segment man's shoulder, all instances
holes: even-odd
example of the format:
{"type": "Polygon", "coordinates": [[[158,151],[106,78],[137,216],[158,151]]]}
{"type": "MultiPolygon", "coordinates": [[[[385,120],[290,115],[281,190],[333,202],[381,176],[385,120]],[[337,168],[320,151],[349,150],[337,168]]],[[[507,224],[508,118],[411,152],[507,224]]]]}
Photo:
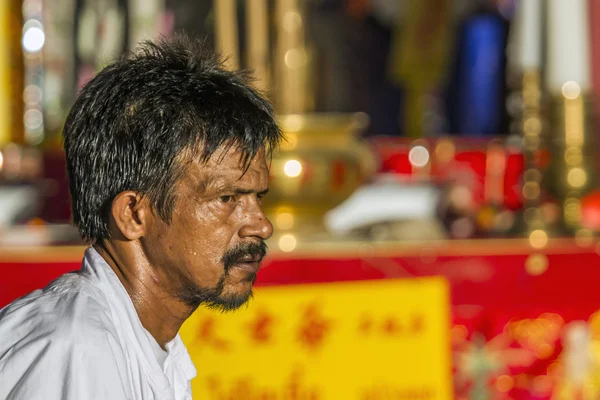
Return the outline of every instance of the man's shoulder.
{"type": "Polygon", "coordinates": [[[69,342],[73,344],[86,343],[93,336],[114,332],[114,325],[107,299],[86,277],[78,273],[70,273],[64,275],[51,283],[45,288],[31,293],[17,300],[0,310],[0,354],[9,347],[25,345],[29,342],[39,340],[44,341],[69,342]]]}
{"type": "Polygon", "coordinates": [[[126,363],[126,358],[116,332],[108,302],[101,292],[94,289],[94,285],[78,274],[67,274],[49,285],[45,289],[36,291],[12,303],[0,311],[0,399],[31,399],[54,398],[72,399],[89,398],[108,398],[123,399],[130,398],[123,367],[126,363]]]}

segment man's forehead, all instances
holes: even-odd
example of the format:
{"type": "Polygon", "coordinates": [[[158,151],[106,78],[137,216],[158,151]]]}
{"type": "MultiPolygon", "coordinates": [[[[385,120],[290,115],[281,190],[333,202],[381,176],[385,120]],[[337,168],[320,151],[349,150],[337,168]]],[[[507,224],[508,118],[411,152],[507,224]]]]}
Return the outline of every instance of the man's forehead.
{"type": "Polygon", "coordinates": [[[250,160],[245,160],[242,154],[237,153],[220,156],[214,155],[204,163],[198,160],[197,163],[201,170],[208,172],[216,176],[222,176],[235,175],[242,176],[249,172],[262,172],[267,166],[266,159],[264,153],[257,154],[250,160]]]}
{"type": "Polygon", "coordinates": [[[257,155],[249,165],[244,165],[241,159],[234,160],[230,159],[214,160],[214,157],[206,163],[196,160],[192,162],[193,166],[190,169],[190,178],[198,182],[201,188],[205,190],[216,190],[231,187],[239,187],[258,184],[263,175],[268,175],[268,170],[265,158],[257,155]]]}
{"type": "Polygon", "coordinates": [[[259,149],[253,156],[245,151],[242,150],[235,146],[225,146],[223,145],[216,150],[205,162],[199,161],[200,163],[209,168],[222,168],[227,167],[233,169],[247,170],[248,165],[257,164],[261,164],[266,162],[266,152],[264,148],[259,149]]]}

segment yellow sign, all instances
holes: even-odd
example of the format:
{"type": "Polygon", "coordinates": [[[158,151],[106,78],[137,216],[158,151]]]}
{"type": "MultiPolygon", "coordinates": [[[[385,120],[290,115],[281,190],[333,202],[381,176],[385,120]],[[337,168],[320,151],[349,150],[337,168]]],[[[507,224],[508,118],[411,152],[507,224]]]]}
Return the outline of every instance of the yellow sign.
{"type": "Polygon", "coordinates": [[[421,278],[417,279],[268,287],[257,288],[249,306],[233,313],[221,314],[204,309],[198,310],[183,326],[181,333],[198,371],[197,378],[192,381],[194,398],[214,400],[383,400],[388,399],[417,400],[448,400],[452,398],[449,328],[450,324],[448,285],[442,278],[421,278]]]}

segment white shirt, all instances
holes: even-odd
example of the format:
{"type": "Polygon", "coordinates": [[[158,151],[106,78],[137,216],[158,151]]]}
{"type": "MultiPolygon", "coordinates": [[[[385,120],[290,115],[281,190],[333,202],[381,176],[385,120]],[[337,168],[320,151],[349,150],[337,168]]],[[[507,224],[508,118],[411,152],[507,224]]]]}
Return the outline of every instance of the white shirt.
{"type": "Polygon", "coordinates": [[[63,275],[48,286],[19,299],[0,310],[0,400],[15,400],[95,400],[191,400],[190,380],[196,375],[196,370],[179,335],[162,349],[141,323],[130,298],[116,275],[100,255],[91,246],[86,251],[80,271],[63,275]]]}

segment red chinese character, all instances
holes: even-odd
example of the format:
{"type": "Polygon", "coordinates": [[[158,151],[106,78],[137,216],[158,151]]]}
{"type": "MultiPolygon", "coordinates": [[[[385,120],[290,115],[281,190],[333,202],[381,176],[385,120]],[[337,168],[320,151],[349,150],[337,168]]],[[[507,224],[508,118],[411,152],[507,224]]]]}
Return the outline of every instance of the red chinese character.
{"type": "Polygon", "coordinates": [[[368,335],[371,331],[373,326],[373,322],[372,317],[368,315],[364,315],[359,323],[358,329],[360,333],[364,335],[368,335]]]}
{"type": "Polygon", "coordinates": [[[412,332],[416,334],[416,333],[420,333],[424,330],[424,326],[425,324],[423,315],[420,314],[418,315],[413,316],[412,321],[412,332]]]}
{"type": "Polygon", "coordinates": [[[272,336],[272,329],[274,321],[274,318],[269,314],[264,311],[260,311],[252,322],[250,322],[251,336],[252,340],[257,343],[264,344],[269,342],[272,336]]]}
{"type": "Polygon", "coordinates": [[[195,345],[207,345],[212,347],[218,350],[228,350],[230,344],[225,340],[217,336],[216,329],[216,319],[212,316],[208,316],[202,320],[200,324],[198,329],[198,333],[195,341],[195,345]]]}
{"type": "Polygon", "coordinates": [[[395,317],[389,316],[384,320],[382,328],[383,328],[384,333],[391,336],[401,333],[403,329],[401,325],[396,319],[395,317]]]}
{"type": "Polygon", "coordinates": [[[314,349],[323,344],[325,336],[331,328],[331,321],[324,318],[319,312],[316,304],[312,304],[307,306],[303,314],[303,319],[299,333],[299,340],[305,345],[310,348],[314,349]]]}
{"type": "Polygon", "coordinates": [[[201,322],[199,327],[197,339],[204,342],[214,336],[215,321],[214,317],[207,317],[201,322]]]}

